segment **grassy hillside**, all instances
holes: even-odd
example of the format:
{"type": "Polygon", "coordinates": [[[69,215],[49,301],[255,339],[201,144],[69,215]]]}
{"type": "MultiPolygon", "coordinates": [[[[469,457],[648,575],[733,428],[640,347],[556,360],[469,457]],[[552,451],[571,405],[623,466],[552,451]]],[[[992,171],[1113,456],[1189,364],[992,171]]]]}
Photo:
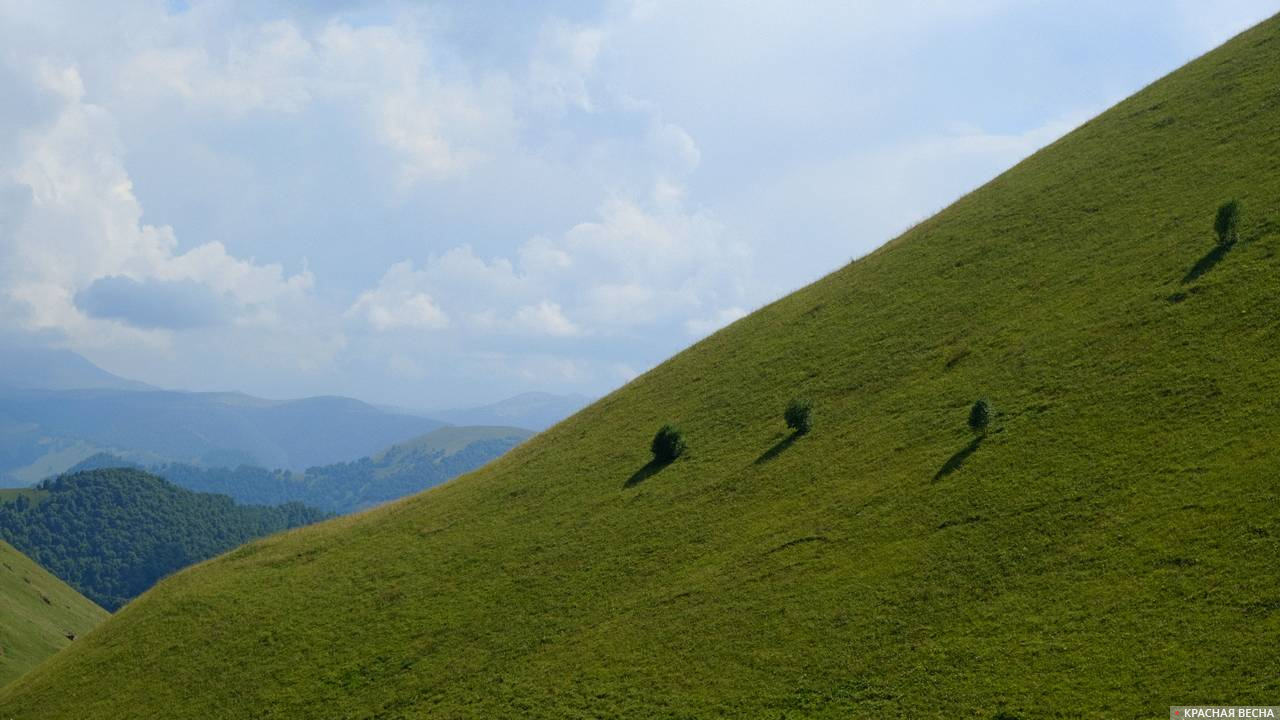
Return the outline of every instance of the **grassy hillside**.
{"type": "Polygon", "coordinates": [[[5,489],[0,489],[0,505],[16,501],[19,497],[25,497],[30,503],[37,504],[48,497],[48,491],[40,490],[33,488],[7,488],[5,489]]]}
{"type": "Polygon", "coordinates": [[[108,613],[50,574],[4,541],[0,540],[0,622],[0,687],[6,684],[73,642],[71,637],[80,637],[108,617],[108,613]]]}
{"type": "Polygon", "coordinates": [[[1171,703],[1268,703],[1280,696],[1276,648],[1280,635],[1280,254],[1280,21],[1272,19],[1141,92],[870,255],[717,333],[476,473],[388,507],[267,539],[168,579],[80,643],[0,694],[0,704],[12,718],[112,717],[534,718],[1165,717],[1171,703]],[[682,425],[691,449],[670,467],[646,470],[649,437],[666,420],[682,425]],[[1225,254],[1214,250],[1213,213],[1233,196],[1244,204],[1241,240],[1225,254]],[[798,394],[815,399],[815,430],[791,441],[780,418],[785,401],[798,394]],[[973,447],[965,417],[981,395],[999,411],[986,440],[973,447]]]}

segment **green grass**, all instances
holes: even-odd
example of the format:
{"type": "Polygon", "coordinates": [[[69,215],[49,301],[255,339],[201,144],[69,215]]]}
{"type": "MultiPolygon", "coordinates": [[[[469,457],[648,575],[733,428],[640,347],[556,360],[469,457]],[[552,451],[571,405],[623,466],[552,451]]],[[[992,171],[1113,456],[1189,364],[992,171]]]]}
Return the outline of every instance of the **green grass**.
{"type": "Polygon", "coordinates": [[[0,694],[8,717],[537,718],[1165,717],[1170,704],[1273,703],[1280,694],[1276,647],[1280,636],[1280,207],[1280,21],[1273,19],[1146,89],[865,258],[735,323],[473,474],[397,504],[261,541],[166,580],[88,637],[0,694]],[[1230,197],[1242,201],[1241,243],[1183,282],[1214,248],[1213,213],[1230,197]],[[690,449],[674,464],[644,472],[654,431],[666,421],[680,424],[690,449]],[[781,414],[792,396],[814,399],[814,431],[791,440],[781,414]],[[999,411],[980,443],[965,426],[970,406],[983,396],[999,411]]]}
{"type": "Polygon", "coordinates": [[[73,642],[67,635],[81,636],[108,617],[108,613],[50,574],[4,541],[0,541],[0,686],[7,684],[73,642]]]}
{"type": "Polygon", "coordinates": [[[41,444],[49,448],[47,452],[25,465],[8,471],[8,480],[15,483],[34,484],[46,478],[60,473],[79,462],[101,451],[101,448],[91,443],[77,439],[48,439],[41,444]]]}
{"type": "Polygon", "coordinates": [[[46,491],[33,488],[14,488],[10,489],[0,489],[0,505],[15,501],[20,497],[25,497],[34,504],[41,502],[48,497],[49,493],[46,491]]]}

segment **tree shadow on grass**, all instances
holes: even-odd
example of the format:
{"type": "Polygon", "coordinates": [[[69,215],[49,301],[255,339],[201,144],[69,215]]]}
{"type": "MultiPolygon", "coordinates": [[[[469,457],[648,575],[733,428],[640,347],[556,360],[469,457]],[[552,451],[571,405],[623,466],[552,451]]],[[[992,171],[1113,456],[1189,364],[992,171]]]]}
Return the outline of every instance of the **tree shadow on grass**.
{"type": "Polygon", "coordinates": [[[775,458],[791,446],[799,437],[801,433],[793,432],[782,439],[758,457],[753,463],[759,465],[768,462],[775,458]]]}
{"type": "Polygon", "coordinates": [[[1184,276],[1180,282],[1185,285],[1192,282],[1204,275],[1224,259],[1227,254],[1234,248],[1237,243],[1233,242],[1228,244],[1218,244],[1198,261],[1184,276]]]}
{"type": "Polygon", "coordinates": [[[624,484],[624,488],[631,488],[641,483],[661,471],[661,470],[672,463],[668,462],[660,462],[655,458],[635,472],[624,484]]]}
{"type": "Polygon", "coordinates": [[[978,449],[985,437],[986,436],[980,435],[972,440],[969,444],[951,456],[941,468],[937,472],[933,478],[933,482],[937,482],[959,469],[965,460],[978,449]]]}

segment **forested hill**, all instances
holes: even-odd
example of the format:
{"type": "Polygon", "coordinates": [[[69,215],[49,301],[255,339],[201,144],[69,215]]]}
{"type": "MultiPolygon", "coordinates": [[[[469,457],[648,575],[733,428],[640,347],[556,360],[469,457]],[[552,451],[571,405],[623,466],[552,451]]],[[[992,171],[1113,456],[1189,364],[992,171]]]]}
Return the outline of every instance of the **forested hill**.
{"type": "MultiPolygon", "coordinates": [[[[304,473],[244,465],[234,468],[203,467],[181,463],[158,465],[148,470],[177,485],[191,490],[226,494],[238,502],[268,505],[298,502],[327,511],[342,514],[357,511],[429,488],[482,466],[528,438],[532,432],[516,427],[445,427],[358,460],[308,468],[304,473]]],[[[110,454],[98,454],[78,464],[73,471],[115,467],[137,467],[110,454]]]]}
{"type": "Polygon", "coordinates": [[[0,505],[0,537],[103,607],[113,611],[170,573],[260,537],[327,518],[327,513],[295,503],[273,507],[237,505],[229,496],[193,492],[137,469],[115,468],[68,474],[41,482],[32,494],[18,494],[0,505]]]}

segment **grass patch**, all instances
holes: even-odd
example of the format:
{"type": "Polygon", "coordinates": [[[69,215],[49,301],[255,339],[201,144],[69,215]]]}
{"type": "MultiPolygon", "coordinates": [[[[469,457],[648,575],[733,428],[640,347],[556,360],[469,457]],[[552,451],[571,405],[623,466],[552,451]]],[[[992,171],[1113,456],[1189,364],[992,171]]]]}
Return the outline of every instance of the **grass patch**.
{"type": "MultiPolygon", "coordinates": [[[[6,543],[0,540],[0,687],[17,678],[83,636],[108,617],[107,612],[87,599],[6,543]]],[[[0,491],[0,498],[15,491],[0,491]]]]}

